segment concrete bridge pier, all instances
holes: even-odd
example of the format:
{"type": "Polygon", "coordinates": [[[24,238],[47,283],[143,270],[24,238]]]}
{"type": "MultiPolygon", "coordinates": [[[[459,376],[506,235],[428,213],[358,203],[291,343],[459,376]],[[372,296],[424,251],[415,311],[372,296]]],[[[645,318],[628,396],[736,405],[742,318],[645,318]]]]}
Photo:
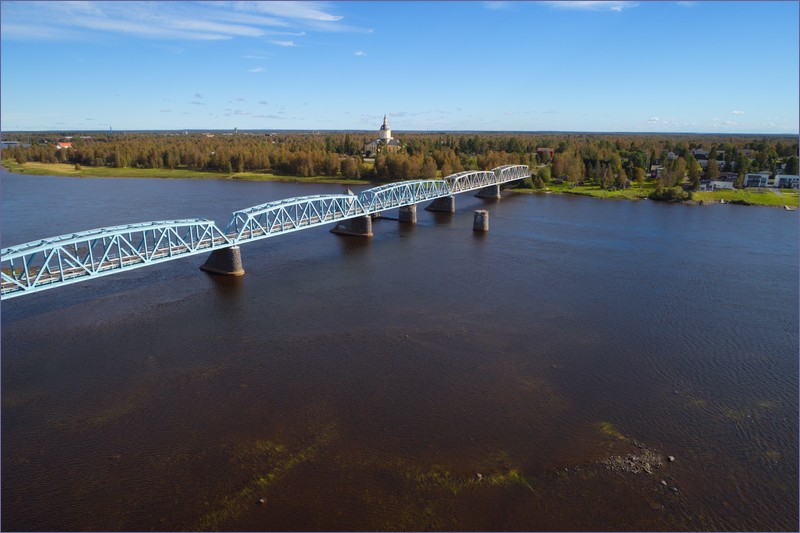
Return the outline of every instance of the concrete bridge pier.
{"type": "Polygon", "coordinates": [[[483,232],[487,232],[489,229],[489,212],[485,210],[475,210],[474,212],[473,231],[483,232]]]}
{"type": "Polygon", "coordinates": [[[233,246],[229,247],[213,250],[207,260],[199,269],[214,274],[230,276],[242,276],[245,272],[243,268],[239,246],[233,246]]]}
{"type": "Polygon", "coordinates": [[[500,185],[498,183],[497,185],[493,185],[480,189],[477,194],[474,195],[479,198],[501,199],[500,189],[500,185]]]}
{"type": "Polygon", "coordinates": [[[450,196],[448,196],[435,199],[425,209],[429,211],[436,212],[442,212],[455,213],[455,199],[453,195],[450,196]]]}
{"type": "Polygon", "coordinates": [[[367,237],[373,237],[372,226],[372,216],[365,216],[347,219],[337,223],[331,231],[333,233],[341,235],[345,235],[367,237]]]}
{"type": "Polygon", "coordinates": [[[410,205],[399,208],[399,212],[398,217],[400,222],[415,224],[417,223],[417,207],[415,203],[410,205]]]}

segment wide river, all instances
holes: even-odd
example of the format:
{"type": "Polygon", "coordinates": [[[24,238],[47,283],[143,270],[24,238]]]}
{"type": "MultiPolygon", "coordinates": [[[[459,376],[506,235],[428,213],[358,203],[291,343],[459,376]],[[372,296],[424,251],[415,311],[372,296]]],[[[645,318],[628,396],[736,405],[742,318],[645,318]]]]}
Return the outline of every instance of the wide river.
{"type": "MultiPolygon", "coordinates": [[[[455,215],[419,211],[416,226],[376,219],[373,239],[335,236],[321,227],[243,245],[244,278],[220,278],[198,270],[205,256],[195,256],[2,302],[2,526],[4,530],[532,530],[797,530],[798,515],[798,212],[726,205],[687,206],[641,201],[608,201],[557,195],[526,195],[505,191],[501,201],[457,195],[455,215]],[[472,231],[474,209],[489,209],[491,231],[481,235],[472,231]]],[[[345,191],[343,186],[204,180],[55,178],[1,174],[3,247],[80,230],[154,220],[205,217],[224,227],[233,210],[287,197],[345,191]]]]}

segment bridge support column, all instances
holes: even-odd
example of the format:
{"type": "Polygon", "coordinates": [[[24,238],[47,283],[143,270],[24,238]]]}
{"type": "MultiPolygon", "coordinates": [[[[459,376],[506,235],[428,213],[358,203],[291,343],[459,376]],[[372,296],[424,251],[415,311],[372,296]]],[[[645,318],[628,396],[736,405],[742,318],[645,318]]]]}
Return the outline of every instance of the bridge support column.
{"type": "Polygon", "coordinates": [[[398,217],[400,222],[416,224],[417,220],[417,207],[415,203],[411,205],[399,208],[399,212],[398,217]]]}
{"type": "Polygon", "coordinates": [[[243,268],[239,246],[231,246],[231,247],[213,250],[207,260],[200,268],[204,271],[215,274],[230,276],[242,276],[245,272],[243,268]]]}
{"type": "Polygon", "coordinates": [[[479,190],[479,191],[475,196],[479,198],[490,198],[497,199],[501,198],[500,189],[499,183],[498,185],[492,185],[479,190]]]}
{"type": "Polygon", "coordinates": [[[343,235],[369,237],[373,237],[372,226],[372,216],[366,216],[353,218],[341,221],[330,231],[333,233],[343,235]]]}
{"type": "Polygon", "coordinates": [[[438,212],[444,212],[455,213],[455,198],[451,195],[452,196],[443,197],[435,199],[425,209],[429,211],[438,212]]]}
{"type": "Polygon", "coordinates": [[[473,231],[487,232],[489,229],[489,212],[485,210],[475,210],[474,213],[473,231]]]}

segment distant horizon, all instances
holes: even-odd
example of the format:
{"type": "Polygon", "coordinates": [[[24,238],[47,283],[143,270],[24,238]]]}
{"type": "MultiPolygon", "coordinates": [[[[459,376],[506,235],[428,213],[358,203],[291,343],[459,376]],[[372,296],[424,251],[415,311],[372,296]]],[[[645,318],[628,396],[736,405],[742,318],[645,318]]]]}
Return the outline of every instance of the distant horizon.
{"type": "Polygon", "coordinates": [[[542,2],[209,2],[180,1],[0,2],[0,131],[129,131],[266,129],[264,123],[283,131],[377,131],[385,114],[396,131],[545,132],[800,135],[799,2],[774,1],[713,1],[648,2],[644,1],[542,2]],[[759,28],[755,42],[753,20],[759,28]]]}
{"type": "MultiPolygon", "coordinates": [[[[797,137],[800,141],[800,133],[723,132],[688,132],[640,131],[592,131],[570,130],[426,130],[396,130],[392,128],[393,133],[401,137],[403,133],[416,134],[457,133],[462,134],[538,134],[547,135],[570,134],[595,135],[660,135],[683,136],[687,135],[708,136],[746,136],[797,137]]],[[[61,133],[100,133],[111,134],[132,132],[133,133],[173,133],[190,132],[194,133],[211,132],[239,133],[246,132],[252,132],[279,133],[283,132],[298,133],[360,133],[369,134],[378,130],[362,129],[319,129],[285,128],[278,129],[266,128],[171,128],[159,129],[114,129],[110,131],[102,129],[62,129],[40,130],[18,130],[0,131],[0,139],[6,134],[61,133]]]]}

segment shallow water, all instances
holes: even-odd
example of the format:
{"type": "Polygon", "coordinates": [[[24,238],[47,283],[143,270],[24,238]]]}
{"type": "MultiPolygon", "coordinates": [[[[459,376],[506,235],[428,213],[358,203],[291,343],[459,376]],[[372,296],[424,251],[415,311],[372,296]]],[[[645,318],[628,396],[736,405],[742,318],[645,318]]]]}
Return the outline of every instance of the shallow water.
{"type": "MultiPolygon", "coordinates": [[[[790,530],[798,524],[798,212],[738,206],[691,206],[546,195],[521,195],[506,191],[499,202],[458,195],[454,216],[419,211],[416,227],[377,219],[372,239],[337,237],[321,227],[242,246],[245,276],[240,279],[215,278],[200,271],[198,256],[5,301],[2,305],[2,523],[6,530],[790,530]],[[490,210],[489,234],[472,233],[473,209],[490,210]]],[[[344,191],[342,186],[198,180],[80,179],[2,175],[2,246],[68,232],[146,220],[209,217],[224,227],[232,210],[291,196],[344,191]]]]}

